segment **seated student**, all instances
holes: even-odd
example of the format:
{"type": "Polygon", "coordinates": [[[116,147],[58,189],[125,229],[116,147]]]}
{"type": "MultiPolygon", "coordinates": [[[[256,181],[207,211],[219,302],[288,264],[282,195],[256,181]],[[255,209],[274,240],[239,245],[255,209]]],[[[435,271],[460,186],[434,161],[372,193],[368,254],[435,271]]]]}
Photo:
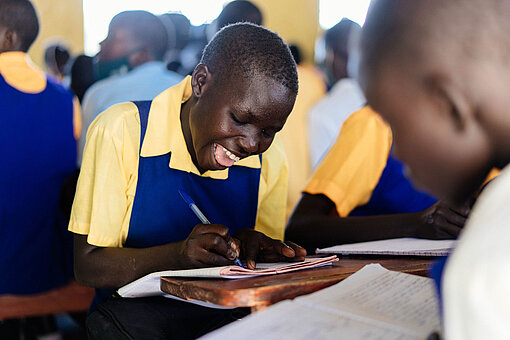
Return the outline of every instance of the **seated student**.
{"type": "MultiPolygon", "coordinates": [[[[81,129],[79,105],[71,93],[45,75],[31,60],[27,53],[39,33],[39,22],[33,5],[27,0],[0,0],[0,128],[0,148],[3,160],[0,169],[0,270],[2,277],[0,281],[0,295],[9,294],[21,295],[41,293],[68,284],[73,277],[72,258],[72,236],[67,231],[65,218],[59,207],[60,194],[63,183],[76,167],[76,140],[81,129]]],[[[3,333],[6,322],[1,321],[0,326],[0,338],[9,338],[3,333]]]]}
{"type": "Polygon", "coordinates": [[[404,175],[402,165],[392,154],[392,134],[390,128],[370,107],[366,106],[349,117],[343,126],[337,140],[306,186],[302,197],[289,221],[285,237],[301,244],[308,250],[340,244],[401,237],[444,238],[455,238],[463,226],[469,211],[466,207],[457,211],[450,208],[440,202],[436,204],[436,199],[423,192],[416,190],[404,175]]]}
{"type": "Polygon", "coordinates": [[[201,62],[190,77],[163,92],[151,102],[124,103],[111,107],[96,119],[89,130],[69,228],[75,234],[75,271],[77,279],[84,284],[98,288],[93,308],[100,306],[88,319],[88,330],[91,338],[117,338],[126,333],[136,338],[193,338],[234,319],[235,315],[231,310],[216,310],[159,297],[131,299],[110,298],[113,290],[153,271],[232,264],[235,257],[240,255],[252,269],[257,261],[303,260],[306,251],[293,243],[283,243],[287,178],[287,171],[281,145],[273,140],[292,110],[298,88],[296,67],[287,46],[278,35],[257,25],[242,23],[228,26],[218,32],[204,50],[201,62]],[[179,195],[180,188],[191,197],[214,224],[202,225],[179,195]]]}
{"type": "Polygon", "coordinates": [[[510,145],[508,138],[510,131],[510,98],[508,91],[510,84],[510,43],[508,36],[510,9],[508,2],[495,0],[441,0],[390,1],[378,0],[370,9],[362,37],[361,84],[369,102],[392,127],[399,156],[409,167],[413,180],[439,197],[454,202],[461,202],[477,190],[493,167],[503,169],[500,175],[488,184],[479,197],[453,254],[447,262],[442,286],[443,291],[444,339],[510,339],[510,333],[510,273],[510,211],[508,207],[510,196],[510,145]]]}

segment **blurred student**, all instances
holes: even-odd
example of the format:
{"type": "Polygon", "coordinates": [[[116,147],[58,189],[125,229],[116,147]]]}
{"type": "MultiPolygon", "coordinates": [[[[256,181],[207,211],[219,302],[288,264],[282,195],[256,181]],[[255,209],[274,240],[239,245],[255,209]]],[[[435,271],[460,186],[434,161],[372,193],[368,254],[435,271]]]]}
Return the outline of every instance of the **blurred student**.
{"type": "Polygon", "coordinates": [[[259,25],[263,25],[263,16],[260,10],[256,5],[249,1],[245,0],[234,0],[225,5],[217,19],[217,31],[228,25],[240,22],[246,22],[253,23],[259,25]]]}
{"type": "Polygon", "coordinates": [[[71,234],[66,231],[66,221],[59,207],[59,199],[62,183],[76,168],[76,140],[80,131],[79,105],[71,93],[45,75],[26,54],[39,33],[39,22],[33,5],[28,0],[0,0],[0,125],[2,130],[0,134],[0,148],[3,160],[0,170],[0,251],[0,269],[2,277],[0,281],[0,295],[7,294],[21,295],[41,293],[68,284],[73,276],[71,234]]]}
{"type": "Polygon", "coordinates": [[[283,126],[293,107],[298,88],[296,67],[288,48],[278,35],[262,27],[247,23],[228,26],[221,30],[205,48],[201,62],[191,76],[160,94],[155,100],[115,105],[100,115],[90,128],[69,228],[75,235],[75,250],[76,276],[79,281],[96,288],[95,311],[88,318],[88,330],[91,338],[119,339],[131,336],[137,339],[171,338],[182,339],[194,338],[235,319],[237,310],[217,310],[161,297],[126,299],[111,297],[113,290],[151,272],[172,269],[227,265],[239,255],[249,268],[254,268],[257,261],[303,260],[306,251],[292,242],[283,243],[287,181],[287,171],[283,150],[277,141],[273,143],[276,134],[283,126]],[[189,194],[213,224],[201,224],[180,196],[179,189],[189,194]]]}
{"type": "Polygon", "coordinates": [[[316,103],[311,109],[308,115],[308,134],[311,168],[315,169],[334,143],[344,122],[350,114],[362,108],[365,104],[365,98],[356,80],[348,76],[348,64],[355,65],[357,61],[348,58],[355,56],[355,45],[359,38],[361,28],[358,24],[348,19],[344,18],[325,33],[326,55],[325,64],[334,80],[334,84],[326,96],[316,103]]]}
{"type": "Polygon", "coordinates": [[[46,47],[44,53],[44,60],[47,71],[50,75],[60,83],[62,83],[66,74],[66,66],[69,61],[71,56],[69,51],[65,45],[61,44],[54,43],[46,47]]]}
{"type": "MultiPolygon", "coordinates": [[[[117,14],[111,21],[106,39],[100,43],[101,48],[95,59],[94,68],[96,81],[87,91],[83,100],[83,128],[82,133],[84,137],[89,126],[98,114],[114,104],[131,100],[150,100],[167,88],[176,84],[182,80],[181,76],[166,69],[166,65],[162,61],[167,45],[168,38],[165,27],[157,16],[145,11],[127,11],[117,14]],[[119,71],[128,73],[118,75],[119,71]]],[[[85,138],[81,139],[80,156],[83,150],[85,138]]]]}
{"type": "Polygon", "coordinates": [[[310,177],[311,173],[308,139],[307,122],[307,116],[310,109],[313,105],[325,95],[326,91],[325,76],[312,64],[302,60],[301,53],[297,45],[291,45],[290,49],[297,64],[298,77],[300,85],[300,89],[293,110],[281,132],[279,133],[287,156],[289,172],[289,181],[287,201],[287,218],[291,214],[296,204],[300,198],[302,191],[310,177]]]}
{"type": "MultiPolygon", "coordinates": [[[[182,56],[183,51],[190,41],[191,23],[187,17],[180,13],[171,12],[160,15],[159,17],[167,30],[168,42],[167,50],[163,59],[167,66],[168,70],[178,73],[184,76],[188,75],[193,69],[189,70],[183,63],[182,56]]],[[[196,66],[196,62],[193,66],[196,66]]]]}
{"type": "Polygon", "coordinates": [[[390,127],[368,106],[351,115],[344,124],[337,140],[317,169],[305,189],[302,197],[289,221],[286,231],[286,239],[300,243],[309,251],[339,244],[403,237],[414,237],[432,239],[456,238],[463,226],[469,211],[468,207],[455,210],[425,193],[416,189],[405,176],[403,166],[392,153],[393,139],[390,127]]]}
{"type": "Polygon", "coordinates": [[[409,167],[413,180],[439,197],[459,204],[479,189],[492,167],[503,169],[500,175],[488,184],[479,197],[453,254],[447,263],[442,285],[445,339],[510,339],[510,310],[507,305],[510,300],[510,211],[507,206],[510,199],[510,145],[508,138],[510,131],[510,98],[507,92],[510,86],[509,45],[508,35],[510,10],[509,2],[496,0],[462,0],[388,1],[378,0],[370,9],[363,33],[360,81],[370,103],[391,125],[395,138],[395,147],[399,156],[409,167]]]}

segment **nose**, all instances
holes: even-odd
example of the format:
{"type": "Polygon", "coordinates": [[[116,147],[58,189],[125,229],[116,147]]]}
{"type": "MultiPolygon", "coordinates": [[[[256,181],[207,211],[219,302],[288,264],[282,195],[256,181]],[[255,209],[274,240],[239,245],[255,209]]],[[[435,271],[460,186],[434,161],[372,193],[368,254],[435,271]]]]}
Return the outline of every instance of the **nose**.
{"type": "Polygon", "coordinates": [[[243,152],[243,153],[250,154],[250,155],[259,153],[260,145],[260,138],[258,135],[258,133],[252,132],[240,138],[239,144],[243,152]]]}

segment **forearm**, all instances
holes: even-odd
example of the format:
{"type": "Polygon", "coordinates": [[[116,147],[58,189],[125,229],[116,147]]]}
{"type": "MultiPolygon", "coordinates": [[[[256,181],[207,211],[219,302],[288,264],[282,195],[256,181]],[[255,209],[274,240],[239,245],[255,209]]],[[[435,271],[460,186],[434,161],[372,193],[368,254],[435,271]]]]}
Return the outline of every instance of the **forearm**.
{"type": "Polygon", "coordinates": [[[316,248],[320,248],[332,246],[339,244],[361,242],[392,238],[405,237],[416,237],[416,226],[419,220],[419,215],[414,213],[406,214],[384,215],[364,217],[347,217],[343,218],[334,216],[320,215],[309,215],[293,216],[289,222],[284,239],[299,243],[310,252],[314,252],[316,248]]]}
{"type": "Polygon", "coordinates": [[[90,245],[86,242],[87,235],[75,235],[75,275],[77,280],[81,283],[85,285],[97,288],[118,288],[130,282],[151,272],[165,270],[181,268],[179,252],[183,242],[178,242],[164,245],[146,248],[121,248],[97,247],[90,245]]]}

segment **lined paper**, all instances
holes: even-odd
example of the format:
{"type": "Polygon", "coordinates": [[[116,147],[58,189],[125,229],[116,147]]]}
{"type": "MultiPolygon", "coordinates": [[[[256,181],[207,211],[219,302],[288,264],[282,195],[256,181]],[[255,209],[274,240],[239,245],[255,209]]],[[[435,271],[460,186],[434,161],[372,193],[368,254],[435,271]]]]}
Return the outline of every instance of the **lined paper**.
{"type": "Polygon", "coordinates": [[[393,255],[430,256],[446,256],[452,251],[456,244],[456,240],[432,240],[412,238],[398,238],[396,239],[391,239],[367,242],[340,245],[316,250],[316,254],[342,254],[346,255],[353,254],[393,255]]]}

